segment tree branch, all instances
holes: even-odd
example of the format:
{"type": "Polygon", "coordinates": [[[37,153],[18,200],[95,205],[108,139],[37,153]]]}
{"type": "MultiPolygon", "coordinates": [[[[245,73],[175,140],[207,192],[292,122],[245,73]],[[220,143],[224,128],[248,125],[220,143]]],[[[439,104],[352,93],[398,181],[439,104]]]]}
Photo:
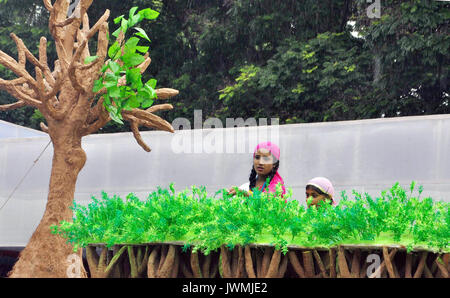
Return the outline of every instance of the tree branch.
{"type": "Polygon", "coordinates": [[[26,94],[22,91],[18,89],[15,85],[12,86],[7,88],[7,91],[13,96],[18,99],[26,102],[27,104],[35,107],[38,108],[42,106],[42,102],[33,98],[26,94]]]}
{"type": "Polygon", "coordinates": [[[0,78],[0,88],[3,87],[14,85],[24,85],[22,84],[26,83],[26,79],[22,77],[11,80],[4,80],[0,78]]]}
{"type": "Polygon", "coordinates": [[[43,71],[45,76],[45,81],[48,82],[51,87],[53,87],[55,83],[55,79],[48,65],[47,56],[47,40],[45,37],[41,37],[40,41],[39,52],[39,60],[40,64],[44,67],[43,71]]]}
{"type": "Polygon", "coordinates": [[[44,5],[49,12],[51,12],[53,9],[53,7],[51,3],[51,0],[43,0],[44,4],[44,5]]]}
{"type": "Polygon", "coordinates": [[[89,30],[87,35],[86,36],[86,37],[88,40],[92,38],[95,34],[97,32],[102,28],[100,27],[106,23],[107,25],[107,21],[110,15],[110,10],[106,10],[104,14],[102,16],[90,30],[89,30]]]}
{"type": "Polygon", "coordinates": [[[175,96],[179,94],[179,91],[174,89],[168,88],[159,88],[161,89],[156,89],[155,91],[157,95],[157,98],[162,100],[164,99],[168,99],[175,96]]]}
{"type": "Polygon", "coordinates": [[[37,67],[35,67],[36,79],[38,87],[39,95],[38,93],[39,98],[44,98],[45,92],[45,88],[44,78],[41,70],[37,67]]]}
{"type": "Polygon", "coordinates": [[[19,40],[15,34],[13,33],[10,34],[10,35],[14,41],[15,42],[18,53],[18,60],[17,60],[20,65],[25,68],[26,62],[26,57],[25,53],[24,48],[23,49],[24,44],[19,42],[19,40]]]}
{"type": "Polygon", "coordinates": [[[95,120],[99,118],[100,114],[100,113],[104,111],[103,103],[105,98],[101,97],[94,106],[89,109],[89,113],[87,118],[86,123],[89,124],[93,123],[95,120]]]}
{"type": "Polygon", "coordinates": [[[147,127],[170,132],[174,133],[174,130],[170,123],[155,115],[146,111],[138,109],[133,109],[130,111],[122,110],[122,115],[125,120],[133,120],[133,121],[137,120],[139,125],[142,125],[147,127]]]}
{"type": "Polygon", "coordinates": [[[48,128],[43,122],[40,122],[40,127],[43,132],[49,133],[48,128]]]}
{"type": "Polygon", "coordinates": [[[149,146],[144,142],[141,135],[139,131],[138,124],[136,120],[130,120],[130,126],[134,136],[137,142],[145,151],[150,152],[151,150],[149,146]]]}
{"type": "Polygon", "coordinates": [[[8,55],[2,51],[0,49],[0,64],[4,66],[15,73],[19,78],[24,78],[34,90],[37,94],[38,92],[38,88],[37,83],[30,75],[23,66],[18,63],[12,58],[8,55]]]}
{"type": "MultiPolygon", "coordinates": [[[[42,70],[45,70],[45,66],[41,64],[39,60],[33,55],[25,45],[22,39],[21,39],[16,35],[13,33],[10,34],[11,37],[15,42],[17,46],[18,50],[22,51],[26,57],[33,65],[38,67],[42,70]]],[[[23,63],[23,68],[25,65],[25,63],[23,63]]],[[[20,57],[22,55],[19,55],[19,59],[20,57]]],[[[19,63],[21,63],[20,60],[19,63]]]]}
{"type": "Polygon", "coordinates": [[[77,49],[75,53],[69,66],[68,73],[70,79],[74,87],[78,92],[83,93],[90,93],[90,89],[85,89],[78,79],[76,74],[76,70],[79,69],[87,70],[97,65],[101,62],[103,62],[106,57],[107,47],[107,37],[108,27],[107,20],[111,11],[107,10],[104,14],[97,22],[88,32],[77,49]],[[100,56],[96,60],[90,64],[86,66],[83,65],[81,61],[82,54],[86,47],[88,42],[98,31],[99,35],[98,42],[99,42],[97,51],[100,56]]]}
{"type": "Polygon", "coordinates": [[[6,111],[15,109],[20,108],[26,106],[26,102],[20,100],[18,101],[10,104],[0,105],[0,111],[6,111]]]}
{"type": "Polygon", "coordinates": [[[103,98],[101,98],[97,104],[92,110],[100,110],[98,111],[98,115],[96,118],[90,117],[88,115],[88,120],[96,120],[92,123],[89,123],[84,126],[84,130],[82,135],[84,136],[88,135],[97,131],[104,126],[111,120],[109,114],[105,109],[103,106],[103,98]]]}
{"type": "Polygon", "coordinates": [[[54,38],[57,49],[58,55],[62,64],[61,67],[64,69],[72,59],[72,55],[74,48],[77,33],[80,29],[81,20],[89,7],[92,3],[93,0],[81,0],[76,9],[76,14],[68,18],[67,13],[69,6],[69,1],[65,0],[56,0],[50,12],[49,25],[50,32],[54,38]]]}
{"type": "MultiPolygon", "coordinates": [[[[48,66],[47,61],[47,55],[46,51],[47,41],[45,37],[41,37],[40,41],[39,52],[39,60],[31,53],[25,45],[23,41],[13,33],[11,33],[11,37],[15,42],[18,49],[19,55],[19,65],[21,65],[23,69],[20,74],[16,73],[17,75],[21,75],[25,77],[24,73],[28,74],[29,77],[27,82],[31,83],[31,86],[35,92],[37,97],[42,101],[46,101],[56,95],[59,90],[60,86],[61,85],[55,86],[55,80],[48,66]],[[24,68],[26,62],[25,58],[29,60],[35,67],[36,75],[36,81],[29,75],[24,68]],[[54,88],[53,92],[51,91],[46,95],[46,89],[50,90],[52,86],[58,88],[54,88]],[[45,79],[43,75],[43,74],[45,74],[45,79]]],[[[25,91],[25,85],[22,91],[26,94],[30,96],[30,93],[25,91]]],[[[49,109],[51,112],[51,107],[49,109]]]]}
{"type": "Polygon", "coordinates": [[[136,67],[140,69],[140,73],[143,74],[150,64],[151,63],[151,59],[152,58],[148,57],[148,51],[145,55],[145,59],[144,62],[143,62],[139,65],[136,67]]]}
{"type": "Polygon", "coordinates": [[[53,25],[56,27],[64,27],[71,24],[76,18],[75,17],[71,17],[61,22],[57,22],[53,25]]]}
{"type": "Polygon", "coordinates": [[[163,110],[169,110],[173,109],[173,106],[170,104],[158,104],[160,105],[156,105],[149,107],[151,108],[146,109],[146,111],[152,113],[163,110]]]}
{"type": "Polygon", "coordinates": [[[123,110],[122,113],[123,119],[130,122],[132,132],[137,142],[145,151],[150,152],[151,150],[149,146],[144,142],[138,128],[140,126],[145,126],[150,128],[154,128],[160,130],[168,131],[173,133],[174,131],[173,127],[166,121],[148,111],[137,109],[132,109],[131,111],[123,110]]]}

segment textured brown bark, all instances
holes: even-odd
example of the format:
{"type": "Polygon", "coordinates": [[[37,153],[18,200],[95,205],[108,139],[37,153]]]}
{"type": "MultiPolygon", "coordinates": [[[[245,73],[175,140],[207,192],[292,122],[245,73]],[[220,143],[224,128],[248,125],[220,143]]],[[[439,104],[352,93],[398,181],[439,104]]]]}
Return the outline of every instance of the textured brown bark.
{"type": "Polygon", "coordinates": [[[159,257],[160,246],[158,245],[154,247],[149,257],[148,261],[147,270],[147,274],[148,278],[156,278],[156,276],[158,269],[159,263],[157,258],[159,257]]]}
{"type": "Polygon", "coordinates": [[[361,251],[358,249],[357,249],[353,251],[353,255],[351,269],[351,275],[354,279],[355,278],[359,277],[360,271],[360,263],[361,251]]]}
{"type": "Polygon", "coordinates": [[[134,247],[132,246],[128,246],[127,250],[128,252],[131,274],[131,278],[135,278],[139,277],[138,274],[137,261],[134,252],[134,247]]]}
{"type": "Polygon", "coordinates": [[[256,262],[257,272],[256,271],[257,277],[262,277],[262,263],[263,255],[260,249],[255,249],[256,258],[256,262]]]}
{"type": "Polygon", "coordinates": [[[251,250],[249,246],[245,246],[245,266],[247,274],[249,278],[256,278],[256,275],[254,270],[253,261],[252,259],[251,250]]]}
{"type": "Polygon", "coordinates": [[[244,277],[244,258],[243,247],[239,245],[238,244],[235,248],[236,251],[237,249],[237,263],[233,273],[233,275],[235,278],[239,278],[244,277]]]}
{"type": "MultiPolygon", "coordinates": [[[[67,271],[71,265],[67,258],[74,253],[72,248],[63,237],[50,234],[50,226],[72,219],[72,203],[78,174],[85,164],[86,155],[81,146],[82,137],[98,130],[109,122],[109,115],[103,106],[103,97],[91,108],[92,101],[95,95],[103,96],[106,89],[96,94],[92,92],[93,82],[99,78],[99,71],[105,62],[108,50],[108,27],[109,9],[91,28],[87,12],[94,0],[80,0],[77,10],[78,14],[67,17],[69,1],[63,0],[50,1],[44,0],[45,8],[50,11],[49,28],[55,45],[58,58],[54,63],[54,71],[50,70],[47,58],[47,41],[45,37],[41,37],[39,45],[39,56],[35,57],[19,37],[11,33],[12,40],[16,43],[18,56],[17,60],[0,50],[0,64],[13,72],[18,78],[10,80],[0,79],[0,89],[6,91],[18,100],[17,102],[0,106],[0,112],[28,106],[36,108],[41,112],[47,121],[48,126],[41,125],[42,129],[48,133],[53,144],[54,151],[47,203],[44,214],[39,224],[9,275],[11,277],[67,277],[67,271]],[[97,34],[97,50],[95,54],[98,58],[89,64],[84,64],[85,58],[90,56],[89,41],[97,34]],[[27,62],[35,67],[35,78],[28,73],[25,66],[27,62]]],[[[135,139],[147,151],[151,150],[143,141],[137,128],[141,125],[162,130],[173,132],[173,128],[168,122],[153,114],[153,111],[171,109],[172,105],[165,105],[146,110],[133,109],[122,113],[123,119],[131,122],[135,139]]],[[[161,99],[175,96],[179,91],[169,88],[155,90],[161,99]]],[[[152,60],[147,55],[145,61],[136,67],[143,73],[152,60]]],[[[81,277],[86,277],[86,271],[81,266],[81,277]]],[[[119,80],[119,84],[126,84],[125,76],[119,80]]],[[[75,253],[81,257],[81,249],[75,253]]]]}
{"type": "Polygon", "coordinates": [[[399,277],[395,274],[393,266],[393,263],[390,257],[389,256],[389,252],[387,247],[383,247],[383,255],[388,273],[389,273],[389,277],[393,278],[397,278],[399,277]]]}
{"type": "Polygon", "coordinates": [[[162,278],[169,278],[172,274],[174,268],[173,268],[175,261],[176,247],[173,245],[169,245],[167,253],[164,258],[160,258],[165,260],[161,263],[163,263],[160,270],[158,272],[157,277],[162,278]]]}
{"type": "Polygon", "coordinates": [[[165,261],[165,259],[167,255],[169,247],[169,245],[162,245],[161,247],[161,251],[159,263],[157,271],[157,276],[160,271],[165,261]]]}
{"type": "Polygon", "coordinates": [[[405,278],[412,278],[412,255],[411,253],[407,253],[406,255],[405,272],[405,278]]]}
{"type": "Polygon", "coordinates": [[[261,272],[261,277],[265,277],[269,268],[271,257],[273,254],[273,248],[269,247],[265,247],[264,250],[264,255],[263,253],[261,272]]]}
{"type": "Polygon", "coordinates": [[[275,250],[272,256],[268,270],[265,277],[268,278],[273,278],[278,276],[279,267],[280,263],[281,255],[281,251],[279,250],[275,250]]]}
{"type": "MultiPolygon", "coordinates": [[[[111,276],[113,278],[121,278],[123,274],[122,270],[123,264],[125,258],[122,255],[114,267],[112,271],[111,276]]],[[[111,255],[109,259],[109,264],[114,257],[114,256],[120,252],[121,247],[117,246],[114,246],[113,250],[111,251],[111,255]]]]}
{"type": "Polygon", "coordinates": [[[209,278],[215,278],[217,276],[219,263],[218,258],[215,258],[212,264],[210,272],[209,278]]]}
{"type": "MultiPolygon", "coordinates": [[[[336,258],[331,249],[327,252],[314,249],[310,251],[302,251],[303,266],[299,261],[295,250],[289,250],[287,255],[283,255],[280,250],[275,250],[271,256],[267,270],[266,275],[258,276],[253,265],[259,248],[253,249],[249,246],[241,247],[236,245],[234,253],[229,251],[225,245],[219,253],[213,252],[206,256],[200,253],[178,253],[178,244],[156,244],[151,250],[152,246],[115,246],[113,251],[103,248],[100,255],[95,252],[95,248],[90,245],[87,249],[87,258],[92,277],[139,277],[143,275],[135,273],[143,263],[147,265],[147,273],[149,277],[174,278],[178,277],[197,278],[216,278],[220,261],[228,273],[219,275],[225,278],[256,278],[284,278],[289,264],[299,277],[319,278],[324,277],[333,277],[331,268],[335,268],[336,258]],[[128,268],[119,269],[120,265],[123,259],[128,268]],[[164,251],[162,257],[158,257],[160,250],[164,251]],[[144,262],[147,256],[149,262],[144,262]],[[235,258],[234,265],[231,258],[235,258]]],[[[421,253],[417,261],[413,261],[414,254],[405,254],[406,260],[411,260],[404,263],[398,260],[404,257],[402,252],[395,260],[395,256],[399,249],[386,247],[382,250],[383,260],[378,268],[369,278],[376,277],[379,273],[382,278],[408,276],[408,263],[411,263],[411,268],[417,262],[415,277],[440,278],[449,276],[444,260],[445,254],[433,253],[427,264],[427,256],[431,253],[426,251],[421,253]]],[[[352,250],[345,251],[343,247],[339,247],[339,277],[366,278],[368,263],[364,261],[368,254],[374,253],[352,250]],[[347,265],[351,258],[351,268],[347,265]],[[350,255],[345,256],[342,251],[350,255]],[[345,266],[348,268],[345,274],[345,266]],[[341,266],[344,260],[345,265],[341,266]]],[[[262,265],[262,253],[260,257],[262,265]]]]}
{"type": "MultiPolygon", "coordinates": [[[[369,278],[373,278],[377,276],[379,274],[382,276],[380,277],[385,277],[385,274],[386,264],[385,260],[383,260],[380,265],[370,277],[369,275],[369,278]]],[[[397,252],[397,248],[392,249],[391,252],[390,251],[388,259],[393,259],[395,255],[397,252]]]]}
{"type": "Polygon", "coordinates": [[[238,246],[235,246],[233,250],[231,252],[231,265],[230,265],[232,277],[236,277],[238,269],[239,255],[239,251],[238,246]]]}
{"type": "Polygon", "coordinates": [[[444,254],[443,258],[444,266],[448,269],[446,270],[450,271],[450,253],[445,253],[447,254],[444,254]]]}
{"type": "Polygon", "coordinates": [[[148,246],[145,246],[145,250],[142,255],[142,252],[143,248],[141,247],[139,247],[138,255],[137,259],[138,271],[138,275],[139,277],[143,277],[146,271],[148,262],[149,255],[150,251],[148,246]]]}
{"type": "Polygon", "coordinates": [[[295,251],[290,250],[288,253],[289,260],[294,269],[294,270],[298,275],[301,278],[305,278],[306,276],[305,272],[299,261],[295,252],[295,251]]]}
{"type": "Polygon", "coordinates": [[[119,264],[122,257],[126,249],[124,245],[112,258],[111,260],[108,260],[108,250],[105,246],[102,251],[99,257],[97,253],[95,247],[89,246],[86,249],[86,255],[91,275],[92,278],[104,278],[111,277],[111,275],[114,271],[114,268],[119,264]]]}
{"type": "Polygon", "coordinates": [[[433,275],[431,271],[428,267],[426,263],[425,263],[424,267],[424,271],[423,271],[424,273],[426,278],[433,278],[433,275]]]}
{"type": "Polygon", "coordinates": [[[400,275],[398,270],[397,267],[395,260],[395,258],[392,258],[392,265],[394,273],[397,278],[400,278],[400,275]]]}
{"type": "Polygon", "coordinates": [[[439,269],[441,274],[443,278],[449,278],[449,273],[446,267],[445,268],[445,263],[441,260],[439,255],[438,255],[435,260],[435,263],[439,269]]]}
{"type": "MultiPolygon", "coordinates": [[[[72,221],[72,212],[70,209],[73,203],[73,197],[77,177],[86,160],[86,156],[84,152],[81,148],[81,138],[71,137],[71,130],[61,134],[68,134],[60,137],[60,141],[67,140],[65,143],[53,141],[54,147],[54,152],[50,183],[50,189],[44,215],[26,247],[20,254],[19,259],[14,266],[9,276],[14,277],[67,277],[67,273],[68,265],[67,258],[74,253],[72,246],[66,243],[66,239],[50,233],[50,226],[58,224],[63,220],[72,221]]],[[[82,277],[86,277],[85,269],[82,266],[82,277]]],[[[80,248],[77,253],[80,258],[82,252],[80,248]]]]}
{"type": "Polygon", "coordinates": [[[180,258],[179,253],[177,250],[175,253],[174,259],[175,258],[172,272],[170,277],[172,278],[176,278],[178,277],[179,267],[180,267],[179,264],[180,258]]]}
{"type": "Polygon", "coordinates": [[[315,272],[314,263],[311,251],[304,251],[302,252],[303,258],[303,262],[306,275],[306,277],[311,278],[315,277],[315,272]]]}
{"type": "Polygon", "coordinates": [[[206,256],[205,257],[202,266],[202,276],[207,278],[208,277],[210,276],[211,257],[211,253],[206,256]]]}
{"type": "Polygon", "coordinates": [[[128,246],[127,252],[128,250],[128,252],[130,268],[130,272],[131,278],[139,278],[144,276],[145,271],[147,267],[148,257],[148,247],[145,247],[145,252],[143,252],[143,247],[139,246],[135,249],[137,249],[137,255],[135,254],[135,250],[133,246],[128,246]]]}
{"type": "Polygon", "coordinates": [[[323,278],[327,278],[328,276],[324,265],[320,256],[320,255],[317,250],[313,250],[314,258],[315,258],[321,272],[321,274],[323,278]]]}
{"type": "Polygon", "coordinates": [[[350,278],[351,276],[348,266],[345,254],[345,252],[342,246],[339,246],[338,251],[338,263],[339,267],[340,277],[345,278],[350,278]]]}
{"type": "Polygon", "coordinates": [[[200,268],[199,261],[198,253],[196,251],[195,253],[191,253],[191,257],[190,262],[192,270],[195,279],[196,278],[202,278],[202,273],[200,268]]]}
{"type": "Polygon", "coordinates": [[[241,278],[245,276],[245,259],[243,249],[243,247],[237,244],[231,252],[230,252],[228,248],[224,245],[222,245],[220,251],[220,257],[222,277],[227,278],[241,278]]]}
{"type": "Polygon", "coordinates": [[[283,278],[286,272],[287,268],[288,261],[288,257],[287,255],[283,255],[280,263],[280,267],[279,268],[277,277],[279,278],[283,278]]]}
{"type": "MultiPolygon", "coordinates": [[[[366,278],[368,265],[370,265],[365,261],[363,263],[363,265],[360,271],[359,277],[362,278],[366,278]]],[[[365,258],[362,260],[367,260],[365,258]]]]}
{"type": "Polygon", "coordinates": [[[193,274],[192,273],[188,268],[188,267],[185,262],[186,261],[180,260],[181,264],[181,269],[184,277],[187,278],[194,278],[193,274]]]}
{"type": "Polygon", "coordinates": [[[413,277],[414,278],[420,278],[422,275],[424,268],[425,264],[428,254],[428,252],[423,252],[420,259],[419,264],[413,277]]]}
{"type": "MultiPolygon", "coordinates": [[[[440,275],[440,273],[439,271],[438,273],[438,270],[436,262],[433,262],[430,269],[430,270],[433,275],[437,274],[436,275],[440,275]]],[[[438,276],[435,276],[437,277],[438,277],[438,276]]],[[[439,276],[440,277],[442,276],[439,276]]]]}
{"type": "Polygon", "coordinates": [[[335,278],[337,277],[336,270],[336,252],[334,248],[332,248],[329,250],[330,266],[330,278],[335,278]]]}
{"type": "MultiPolygon", "coordinates": [[[[131,277],[131,273],[130,262],[125,258],[123,258],[122,265],[122,273],[121,277],[124,278],[129,278],[131,277]]],[[[122,254],[125,255],[129,253],[126,251],[122,254]]]]}
{"type": "Polygon", "coordinates": [[[232,276],[231,268],[230,267],[229,252],[228,248],[224,245],[222,245],[221,248],[221,264],[223,276],[225,278],[231,278],[232,276]]]}

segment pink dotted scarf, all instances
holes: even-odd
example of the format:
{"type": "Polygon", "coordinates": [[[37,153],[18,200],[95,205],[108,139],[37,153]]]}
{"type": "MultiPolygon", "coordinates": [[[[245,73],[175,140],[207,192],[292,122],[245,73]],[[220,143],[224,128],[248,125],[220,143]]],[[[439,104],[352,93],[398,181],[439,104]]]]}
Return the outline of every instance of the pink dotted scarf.
{"type": "MultiPolygon", "coordinates": [[[[280,157],[280,151],[279,147],[275,144],[269,141],[258,144],[254,151],[253,157],[259,149],[267,149],[278,161],[280,157]]],[[[284,182],[282,178],[277,171],[274,176],[270,182],[269,187],[268,185],[269,192],[275,193],[276,191],[276,185],[281,182],[282,189],[283,191],[282,194],[283,197],[286,192],[286,188],[285,190],[284,182]]],[[[265,191],[267,190],[267,186],[264,190],[265,191]]]]}

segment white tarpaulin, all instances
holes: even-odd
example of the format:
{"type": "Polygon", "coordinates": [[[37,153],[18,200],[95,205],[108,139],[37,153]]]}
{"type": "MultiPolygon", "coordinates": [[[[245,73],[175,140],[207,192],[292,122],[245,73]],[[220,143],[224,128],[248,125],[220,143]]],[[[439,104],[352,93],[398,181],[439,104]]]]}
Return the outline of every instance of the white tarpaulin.
{"type": "Polygon", "coordinates": [[[46,133],[36,130],[21,126],[8,122],[0,120],[0,139],[7,138],[18,138],[33,137],[44,136],[47,134],[46,133]]]}
{"type": "MultiPolygon", "coordinates": [[[[305,124],[284,125],[277,127],[279,133],[268,133],[280,146],[281,154],[279,171],[287,186],[293,189],[294,198],[304,203],[305,184],[311,178],[317,176],[327,176],[334,184],[338,200],[343,189],[350,195],[352,189],[376,195],[397,181],[407,188],[413,179],[425,188],[422,196],[430,196],[437,200],[450,200],[450,115],[427,116],[305,124]]],[[[252,149],[258,140],[255,136],[259,133],[259,140],[263,140],[267,127],[249,127],[245,128],[210,129],[177,131],[173,134],[165,132],[142,132],[143,139],[153,150],[148,154],[136,142],[131,133],[93,135],[83,138],[83,147],[87,154],[87,161],[79,176],[75,196],[76,202],[88,203],[92,195],[100,197],[102,189],[110,195],[117,194],[124,196],[132,191],[142,200],[158,186],[165,188],[173,181],[177,190],[181,190],[192,185],[204,185],[211,195],[221,188],[241,185],[248,180],[252,164],[252,149]]],[[[47,196],[52,156],[52,146],[50,145],[0,212],[0,247],[25,246],[43,214],[47,196]]],[[[0,139],[0,207],[5,202],[48,143],[49,136],[30,138],[0,139]]]]}

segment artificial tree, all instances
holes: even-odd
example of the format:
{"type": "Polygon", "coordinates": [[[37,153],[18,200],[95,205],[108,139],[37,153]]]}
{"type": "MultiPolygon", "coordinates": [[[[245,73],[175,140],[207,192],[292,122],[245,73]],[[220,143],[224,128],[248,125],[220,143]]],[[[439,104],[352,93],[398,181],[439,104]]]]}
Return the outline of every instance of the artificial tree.
{"type": "MultiPolygon", "coordinates": [[[[44,5],[50,13],[49,28],[55,44],[58,58],[54,63],[53,72],[50,68],[46,55],[47,41],[45,37],[40,38],[39,56],[35,57],[19,37],[11,32],[11,37],[17,45],[18,59],[16,60],[0,50],[0,64],[12,71],[18,78],[10,80],[0,79],[0,89],[5,90],[18,100],[13,103],[0,106],[0,111],[4,111],[29,106],[38,109],[46,119],[47,125],[41,122],[41,128],[50,135],[53,146],[53,156],[48,198],[44,214],[39,224],[9,275],[11,277],[67,277],[67,257],[73,253],[73,247],[58,235],[51,234],[50,226],[72,218],[72,206],[77,178],[86,161],[86,155],[81,145],[82,138],[97,131],[104,126],[112,119],[129,121],[134,136],[140,146],[147,151],[151,151],[140,136],[139,125],[170,132],[175,132],[169,123],[153,113],[162,110],[169,110],[173,108],[171,104],[157,104],[142,110],[143,105],[126,104],[129,99],[113,98],[110,94],[115,87],[136,84],[136,75],[133,82],[123,68],[116,71],[121,75],[115,86],[97,85],[112,71],[107,65],[114,63],[124,66],[123,52],[124,54],[126,23],[122,22],[122,29],[116,35],[119,55],[109,53],[109,32],[108,27],[109,9],[91,28],[87,11],[94,0],[81,0],[73,13],[68,16],[70,0],[44,0],[44,5]],[[97,34],[97,47],[95,56],[90,56],[89,41],[97,34]],[[34,77],[26,70],[27,62],[34,66],[35,72],[34,77]]],[[[176,95],[179,91],[168,88],[154,89],[150,87],[154,97],[166,99],[176,95]]],[[[139,69],[138,75],[142,74],[150,64],[151,60],[147,51],[139,64],[132,67],[128,71],[139,69]]],[[[129,19],[140,19],[134,15],[135,9],[129,19]]],[[[133,88],[129,88],[127,94],[133,93],[133,88]]],[[[79,250],[76,254],[80,255],[83,251],[79,250]]],[[[87,276],[83,269],[82,276],[87,276]]],[[[132,96],[135,102],[137,97],[132,96]]]]}

